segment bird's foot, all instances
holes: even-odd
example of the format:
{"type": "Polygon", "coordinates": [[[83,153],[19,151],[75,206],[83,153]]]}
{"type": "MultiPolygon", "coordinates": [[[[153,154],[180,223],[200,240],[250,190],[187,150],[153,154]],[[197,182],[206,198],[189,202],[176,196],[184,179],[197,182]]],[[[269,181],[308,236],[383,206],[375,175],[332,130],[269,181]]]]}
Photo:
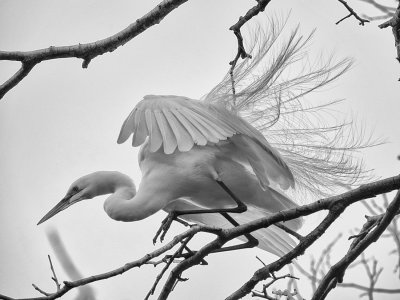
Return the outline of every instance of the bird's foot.
{"type": "Polygon", "coordinates": [[[153,244],[155,244],[156,243],[158,238],[160,238],[160,242],[162,242],[163,241],[165,236],[171,225],[174,220],[179,220],[175,217],[177,217],[177,213],[174,211],[170,211],[172,212],[169,212],[167,217],[162,221],[161,225],[158,230],[156,234],[153,239],[153,244]]]}

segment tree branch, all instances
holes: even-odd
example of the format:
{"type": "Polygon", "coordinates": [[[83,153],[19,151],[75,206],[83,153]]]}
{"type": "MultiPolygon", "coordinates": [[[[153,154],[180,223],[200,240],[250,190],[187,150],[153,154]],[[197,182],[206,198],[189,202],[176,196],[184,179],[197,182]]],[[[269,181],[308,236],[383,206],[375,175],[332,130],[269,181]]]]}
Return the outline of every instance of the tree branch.
{"type": "Polygon", "coordinates": [[[284,266],[291,262],[291,260],[304,253],[307,248],[312,245],[339,216],[349,205],[358,201],[383,193],[400,188],[400,175],[361,186],[354,190],[344,193],[340,195],[319,200],[314,203],[283,211],[268,216],[231,229],[223,230],[217,238],[203,247],[191,257],[183,261],[174,268],[164,286],[158,299],[166,299],[171,291],[177,279],[183,271],[195,265],[199,264],[202,259],[213,251],[219,248],[228,241],[246,233],[250,233],[258,229],[267,227],[278,222],[286,221],[311,214],[323,210],[329,210],[328,214],[325,218],[313,231],[303,238],[297,246],[280,259],[255,272],[252,278],[236,291],[227,298],[228,300],[239,299],[252,291],[257,283],[270,277],[270,273],[278,271],[284,266]]]}
{"type": "MultiPolygon", "coordinates": [[[[383,17],[387,18],[389,17],[395,12],[395,8],[394,8],[390,6],[383,5],[379,3],[374,0],[357,0],[369,4],[380,11],[386,15],[380,16],[383,17]]],[[[377,18],[375,17],[369,17],[367,18],[373,19],[377,18]]]]}
{"type": "Polygon", "coordinates": [[[228,297],[227,296],[226,300],[234,300],[239,299],[243,297],[251,291],[259,282],[268,278],[272,275],[271,274],[278,271],[288,264],[295,258],[303,254],[305,250],[315,242],[326,230],[337,218],[344,210],[346,206],[340,205],[334,205],[328,214],[318,226],[314,228],[314,230],[306,236],[304,238],[297,246],[285,255],[279,259],[272,263],[256,271],[250,280],[248,281],[237,290],[228,297]]]}
{"type": "MultiPolygon", "coordinates": [[[[135,261],[127,263],[125,265],[111,271],[91,276],[74,281],[64,281],[64,285],[61,289],[56,292],[44,297],[23,298],[18,300],[51,300],[59,298],[71,290],[80,286],[88,284],[92,282],[98,281],[110,278],[115,276],[120,275],[135,267],[139,267],[145,264],[154,264],[150,260],[162,254],[171,249],[176,245],[186,238],[192,236],[200,231],[218,234],[220,229],[212,227],[195,225],[189,229],[185,232],[176,236],[168,243],[154,251],[150,253],[135,261]]],[[[16,300],[16,299],[0,294],[0,299],[3,300],[16,300]]]]}
{"type": "MultiPolygon", "coordinates": [[[[392,27],[392,31],[394,36],[395,42],[395,46],[397,51],[397,55],[396,59],[399,63],[400,61],[400,1],[395,12],[392,18],[378,26],[379,28],[384,29],[382,28],[392,27]]],[[[400,77],[399,80],[400,82],[400,77]]]]}
{"type": "Polygon", "coordinates": [[[91,60],[100,55],[113,51],[126,43],[152,26],[161,22],[165,16],[188,0],[164,0],[149,12],[121,31],[109,37],[95,42],[68,46],[63,46],[57,47],[51,46],[47,48],[31,51],[22,52],[20,51],[0,51],[0,60],[17,61],[21,62],[22,66],[13,76],[0,86],[0,100],[9,91],[13,88],[38,64],[43,61],[62,58],[76,58],[83,59],[82,67],[87,68],[91,60]]]}
{"type": "MultiPolygon", "coordinates": [[[[319,200],[311,204],[300,206],[296,208],[279,212],[230,229],[223,230],[212,226],[196,225],[185,232],[174,237],[172,241],[138,260],[128,263],[121,267],[108,272],[69,282],[65,281],[63,287],[58,291],[48,296],[42,297],[19,299],[23,300],[50,300],[59,298],[72,289],[96,281],[102,280],[122,274],[131,269],[146,264],[154,264],[150,260],[166,252],[189,237],[193,236],[199,232],[206,232],[214,234],[218,237],[179,263],[171,272],[163,287],[158,299],[166,299],[178,281],[182,281],[181,274],[189,268],[202,263],[205,257],[213,251],[222,247],[225,243],[246,233],[250,233],[261,228],[265,228],[277,223],[291,220],[303,216],[309,215],[322,210],[329,210],[328,214],[320,224],[311,232],[302,238],[297,246],[281,258],[255,272],[253,277],[227,299],[238,299],[251,292],[257,283],[271,277],[272,272],[277,272],[299,255],[303,254],[306,249],[315,242],[349,205],[376,195],[389,192],[400,188],[400,175],[363,185],[356,189],[339,195],[319,200]]],[[[368,234],[352,251],[359,251],[360,247],[367,247],[375,239],[380,236],[374,233],[381,229],[392,215],[387,213],[373,231],[368,234]],[[367,239],[369,244],[364,246],[367,239]]],[[[14,299],[0,294],[0,300],[12,300],[14,299]]],[[[393,202],[388,206],[388,211],[392,213],[393,202]]]]}
{"type": "Polygon", "coordinates": [[[380,221],[376,226],[374,230],[370,232],[356,244],[352,243],[348,252],[341,260],[330,269],[326,276],[322,279],[318,288],[312,299],[324,300],[329,291],[335,287],[337,282],[342,282],[344,274],[348,266],[370,245],[374,242],[378,240],[380,236],[385,230],[389,225],[397,213],[400,207],[400,191],[398,191],[394,199],[388,207],[386,212],[380,221]]]}
{"type": "MultiPolygon", "coordinates": [[[[349,265],[347,269],[353,268],[361,264],[363,265],[369,280],[369,285],[368,287],[354,283],[339,283],[338,287],[353,288],[366,292],[359,296],[367,295],[372,300],[374,293],[396,294],[400,293],[400,289],[393,289],[377,288],[376,285],[383,268],[377,269],[378,261],[373,257],[370,259],[365,259],[363,252],[361,255],[361,260],[358,261],[349,265]],[[370,260],[372,263],[372,268],[368,264],[370,260]]],[[[342,234],[341,234],[336,238],[323,250],[319,256],[318,262],[316,264],[314,258],[311,259],[310,271],[307,271],[295,261],[293,261],[294,265],[298,271],[309,279],[314,293],[317,289],[317,285],[321,280],[320,276],[324,277],[327,273],[321,268],[326,266],[328,270],[332,268],[332,266],[329,261],[330,254],[334,246],[338,239],[342,234]]],[[[359,234],[349,237],[349,239],[356,239],[354,243],[349,247],[352,248],[374,228],[380,221],[384,215],[389,204],[387,198],[386,194],[382,194],[384,202],[379,206],[374,199],[371,199],[372,205],[371,207],[365,199],[361,202],[374,217],[370,217],[366,216],[367,220],[359,234]],[[378,214],[375,209],[382,213],[381,215],[376,215],[378,214]]],[[[396,235],[397,230],[392,232],[393,228],[397,224],[396,219],[399,216],[396,216],[386,230],[391,234],[388,236],[396,235]]],[[[399,214],[400,210],[396,213],[399,214]]]]}
{"type": "Polygon", "coordinates": [[[341,19],[335,23],[337,25],[343,21],[344,20],[352,16],[353,16],[360,22],[359,25],[365,26],[365,23],[370,22],[369,20],[361,18],[347,3],[346,1],[342,0],[337,0],[340,2],[344,5],[349,12],[349,14],[341,19]]]}
{"type": "MultiPolygon", "coordinates": [[[[354,283],[342,283],[338,284],[339,287],[348,288],[355,288],[364,291],[368,292],[370,289],[370,288],[365,286],[354,283]]],[[[374,287],[373,292],[376,293],[395,294],[400,294],[400,289],[394,289],[378,288],[374,287]]]]}
{"type": "MultiPolygon", "coordinates": [[[[271,300],[274,300],[275,298],[270,297],[267,292],[267,289],[273,284],[277,281],[281,279],[288,278],[298,280],[300,279],[290,274],[285,274],[287,275],[278,276],[274,277],[273,276],[271,281],[263,285],[263,287],[262,291],[258,291],[254,290],[252,292],[252,297],[258,297],[271,300]]],[[[296,291],[294,295],[297,294],[296,291]]]]}
{"type": "Polygon", "coordinates": [[[237,53],[234,59],[229,63],[231,66],[229,71],[231,79],[232,92],[235,97],[235,83],[233,73],[239,58],[245,59],[246,58],[251,58],[251,55],[246,52],[243,42],[243,38],[241,32],[241,27],[246,23],[252,18],[265,10],[265,8],[272,0],[257,0],[257,5],[248,10],[244,16],[239,17],[239,21],[232,26],[228,29],[233,31],[237,39],[238,47],[237,53]]]}

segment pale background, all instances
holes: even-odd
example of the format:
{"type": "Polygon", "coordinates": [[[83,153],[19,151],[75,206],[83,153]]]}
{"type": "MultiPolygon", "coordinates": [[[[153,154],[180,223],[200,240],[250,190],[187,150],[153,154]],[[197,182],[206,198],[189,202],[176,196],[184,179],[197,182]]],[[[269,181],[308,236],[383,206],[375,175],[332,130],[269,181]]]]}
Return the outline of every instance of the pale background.
{"type": "MultiPolygon", "coordinates": [[[[228,28],[253,5],[255,1],[191,0],[167,16],[160,25],[153,27],[113,53],[96,58],[86,70],[81,69],[82,60],[66,59],[41,63],[14,89],[0,103],[0,293],[15,297],[29,297],[37,294],[30,285],[34,283],[48,291],[54,290],[46,257],[52,251],[46,237],[46,228],[57,227],[75,262],[86,276],[109,270],[141,257],[154,248],[151,239],[165,213],[159,213],[139,223],[126,224],[113,221],[103,212],[101,199],[79,204],[37,228],[36,223],[63,196],[71,182],[82,175],[98,170],[118,170],[130,175],[137,182],[141,179],[137,163],[137,150],[127,145],[116,145],[116,138],[123,120],[135,104],[146,94],[174,94],[199,98],[210,90],[224,75],[236,50],[236,40],[228,28]]],[[[362,27],[352,18],[337,26],[335,22],[348,13],[338,1],[309,1],[273,1],[266,9],[267,14],[285,15],[292,9],[288,29],[300,22],[302,32],[307,33],[316,27],[317,31],[312,46],[315,50],[356,58],[355,67],[331,87],[312,96],[323,99],[348,99],[337,111],[339,117],[354,116],[377,136],[386,137],[388,144],[361,152],[367,165],[383,178],[399,174],[400,134],[398,123],[400,108],[399,67],[395,60],[394,41],[390,30],[379,30],[376,22],[362,27]]],[[[45,47],[89,42],[114,34],[153,8],[158,1],[114,1],[92,0],[46,1],[0,0],[0,50],[31,50],[45,47]]],[[[273,256],[255,249],[208,257],[209,266],[194,268],[183,274],[191,280],[179,284],[170,299],[222,299],[244,283],[261,265],[254,257],[259,256],[266,262],[272,261],[273,256]]],[[[112,279],[93,284],[98,299],[143,299],[160,269],[145,266],[112,279]]],[[[338,257],[347,250],[349,230],[362,224],[364,213],[358,205],[329,233],[329,237],[312,247],[311,251],[320,251],[337,231],[344,231],[345,236],[335,252],[338,257]]],[[[387,256],[392,247],[389,242],[372,246],[369,255],[373,254],[386,266],[378,287],[398,287],[399,281],[392,271],[396,258],[387,256]]],[[[0,77],[1,83],[18,69],[18,63],[0,62],[0,77]]],[[[359,291],[336,289],[329,297],[358,297],[359,291]]],[[[344,281],[365,282],[364,270],[358,274],[349,272],[344,281]]],[[[57,274],[64,280],[68,279],[54,257],[57,274]]],[[[304,278],[299,285],[307,299],[308,286],[304,278]]],[[[305,231],[319,220],[316,216],[306,222],[305,231]]],[[[381,296],[376,299],[397,299],[397,296],[381,296]]],[[[74,299],[71,292],[62,299],[74,299]]],[[[169,234],[183,230],[178,226],[169,234]]],[[[365,13],[369,9],[359,5],[365,13]]]]}

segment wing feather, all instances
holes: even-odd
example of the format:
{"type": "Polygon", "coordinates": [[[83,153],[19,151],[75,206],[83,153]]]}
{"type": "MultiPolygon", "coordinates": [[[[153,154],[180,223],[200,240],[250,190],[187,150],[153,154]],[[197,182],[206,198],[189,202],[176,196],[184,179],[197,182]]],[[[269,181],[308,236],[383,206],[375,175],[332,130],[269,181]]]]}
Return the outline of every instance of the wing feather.
{"type": "Polygon", "coordinates": [[[221,139],[224,137],[222,136],[210,127],[205,120],[201,118],[201,116],[190,110],[185,108],[181,110],[187,118],[203,135],[209,142],[216,143],[221,139]]]}
{"type": "Polygon", "coordinates": [[[134,116],[136,112],[137,109],[136,106],[125,120],[122,126],[117,142],[120,144],[120,143],[124,143],[130,136],[132,133],[134,129],[134,116]]]}
{"type": "Polygon", "coordinates": [[[186,151],[190,150],[193,146],[194,143],[193,140],[188,132],[176,118],[171,112],[171,111],[167,109],[163,109],[164,116],[165,116],[176,138],[179,151],[186,151]]]}
{"type": "Polygon", "coordinates": [[[177,146],[177,141],[173,132],[163,112],[157,109],[154,112],[157,123],[160,130],[163,142],[164,150],[165,154],[170,154],[174,152],[177,146]]]}
{"type": "Polygon", "coordinates": [[[163,141],[162,138],[161,133],[156,120],[155,117],[154,112],[150,109],[146,109],[145,112],[146,122],[150,139],[149,138],[150,147],[150,151],[153,152],[157,151],[161,146],[163,141]]]}
{"type": "Polygon", "coordinates": [[[204,119],[208,119],[214,126],[215,131],[216,130],[222,135],[226,137],[229,137],[238,132],[238,131],[227,123],[228,122],[221,121],[219,114],[216,109],[215,111],[212,106],[209,106],[207,110],[202,109],[198,107],[194,106],[193,109],[196,112],[204,119]]]}
{"type": "Polygon", "coordinates": [[[178,110],[174,109],[173,108],[172,112],[175,116],[178,119],[188,132],[192,138],[193,142],[198,145],[203,145],[203,146],[207,144],[207,140],[201,132],[178,110]]]}
{"type": "Polygon", "coordinates": [[[134,132],[132,140],[132,146],[137,147],[135,146],[139,146],[144,143],[145,140],[148,135],[148,131],[145,118],[145,112],[139,109],[135,112],[134,124],[135,122],[134,127],[133,133],[134,132]]]}

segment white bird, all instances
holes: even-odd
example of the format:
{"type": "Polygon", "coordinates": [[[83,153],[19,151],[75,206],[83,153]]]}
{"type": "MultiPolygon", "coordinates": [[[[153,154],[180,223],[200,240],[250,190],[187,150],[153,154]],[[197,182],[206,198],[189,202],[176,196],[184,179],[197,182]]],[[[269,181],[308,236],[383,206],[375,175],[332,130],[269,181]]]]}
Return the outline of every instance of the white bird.
{"type": "MultiPolygon", "coordinates": [[[[350,184],[360,168],[350,160],[346,149],[352,150],[355,146],[344,145],[340,139],[343,135],[343,126],[333,126],[316,128],[307,127],[307,113],[314,107],[303,109],[299,99],[304,95],[332,81],[348,69],[349,62],[344,60],[332,66],[328,63],[319,69],[300,74],[291,79],[278,80],[288,66],[301,60],[300,49],[305,46],[309,38],[296,37],[296,29],[263,74],[257,77],[251,72],[271,48],[280,34],[274,26],[251,61],[247,61],[237,67],[234,74],[237,93],[232,97],[230,76],[228,76],[201,101],[178,96],[147,96],[139,102],[124,122],[117,143],[124,143],[133,133],[132,146],[141,146],[139,161],[142,177],[138,191],[129,176],[116,172],[99,171],[82,177],[73,183],[64,198],[40,220],[39,224],[75,203],[101,195],[112,194],[104,201],[104,209],[111,218],[121,221],[137,221],[148,217],[160,210],[169,212],[178,211],[179,218],[196,223],[226,227],[247,222],[279,211],[296,207],[296,203],[287,196],[285,191],[298,187],[321,192],[344,182],[350,184]],[[270,127],[283,118],[282,125],[274,134],[270,127]],[[266,137],[273,140],[280,152],[267,141],[266,137]],[[328,133],[333,133],[333,139],[327,139],[328,133]]],[[[242,238],[251,242],[258,239],[258,247],[280,256],[291,250],[295,243],[288,233],[277,227],[272,226],[256,231],[242,238]]],[[[297,219],[284,224],[294,232],[300,228],[303,220],[297,219]]]]}
{"type": "MultiPolygon", "coordinates": [[[[220,212],[234,212],[239,203],[234,203],[238,198],[248,207],[247,211],[231,216],[239,223],[253,220],[281,210],[296,207],[295,203],[278,190],[294,187],[294,178],[289,168],[278,153],[257,130],[244,120],[225,109],[212,104],[183,97],[173,96],[146,96],[133,110],[124,123],[117,143],[125,142],[133,132],[132,146],[142,146],[139,155],[139,163],[142,174],[142,179],[137,193],[133,183],[127,176],[117,172],[96,172],[81,178],[72,184],[64,199],[39,222],[43,222],[74,203],[100,195],[111,194],[104,202],[104,209],[111,218],[121,221],[137,221],[148,217],[161,209],[168,211],[186,211],[214,209],[220,212]]],[[[260,248],[279,255],[286,253],[294,244],[288,234],[277,228],[268,228],[257,231],[254,235],[259,241],[260,248]]],[[[205,215],[192,214],[179,217],[189,221],[226,227],[228,223],[220,216],[212,216],[208,211],[205,215]]],[[[297,230],[301,224],[300,219],[286,224],[293,230],[297,230]]]]}

